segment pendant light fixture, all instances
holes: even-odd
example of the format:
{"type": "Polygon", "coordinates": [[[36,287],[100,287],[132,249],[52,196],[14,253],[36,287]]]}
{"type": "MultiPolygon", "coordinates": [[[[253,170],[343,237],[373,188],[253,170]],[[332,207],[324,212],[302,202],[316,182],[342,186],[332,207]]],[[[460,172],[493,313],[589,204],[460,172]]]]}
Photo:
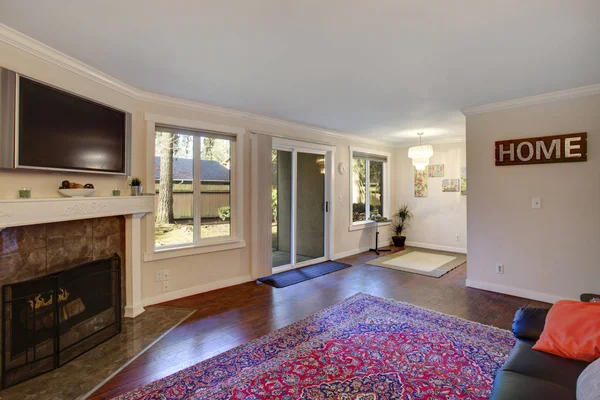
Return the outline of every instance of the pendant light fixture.
{"type": "Polygon", "coordinates": [[[425,169],[429,164],[429,158],[433,156],[433,147],[430,145],[422,145],[421,142],[422,132],[418,133],[419,139],[419,146],[414,146],[409,148],[408,153],[408,157],[412,159],[412,163],[417,170],[421,171],[425,169]]]}

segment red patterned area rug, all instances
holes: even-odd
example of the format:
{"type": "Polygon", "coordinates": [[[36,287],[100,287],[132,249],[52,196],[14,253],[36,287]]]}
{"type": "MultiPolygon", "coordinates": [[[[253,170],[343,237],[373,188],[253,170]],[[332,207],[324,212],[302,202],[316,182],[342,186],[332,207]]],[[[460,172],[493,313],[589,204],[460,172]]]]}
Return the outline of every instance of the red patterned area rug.
{"type": "Polygon", "coordinates": [[[123,400],[142,399],[345,399],[369,400],[390,399],[487,399],[491,393],[494,376],[506,359],[515,341],[510,332],[417,307],[360,293],[301,321],[283,328],[263,337],[119,397],[123,400]]]}

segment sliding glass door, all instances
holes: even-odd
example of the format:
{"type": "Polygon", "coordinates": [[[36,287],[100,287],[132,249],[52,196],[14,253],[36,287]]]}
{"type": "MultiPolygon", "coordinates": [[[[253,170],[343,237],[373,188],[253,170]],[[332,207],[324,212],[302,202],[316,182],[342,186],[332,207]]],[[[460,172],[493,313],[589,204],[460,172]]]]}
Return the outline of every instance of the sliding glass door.
{"type": "Polygon", "coordinates": [[[329,219],[329,170],[331,151],[321,148],[311,148],[306,143],[299,144],[285,140],[275,140],[272,154],[273,166],[272,199],[273,216],[272,221],[272,257],[274,272],[276,272],[320,262],[328,259],[329,219]]]}
{"type": "Polygon", "coordinates": [[[273,267],[278,267],[291,264],[292,240],[292,159],[293,154],[291,151],[279,150],[273,149],[272,154],[273,166],[272,199],[273,216],[272,219],[272,255],[273,267]]]}

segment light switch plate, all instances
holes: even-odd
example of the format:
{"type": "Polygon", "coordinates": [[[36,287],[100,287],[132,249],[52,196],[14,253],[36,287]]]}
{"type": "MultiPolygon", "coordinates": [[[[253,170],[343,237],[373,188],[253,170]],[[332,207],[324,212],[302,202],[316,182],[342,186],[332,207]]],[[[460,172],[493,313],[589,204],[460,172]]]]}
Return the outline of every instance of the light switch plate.
{"type": "Polygon", "coordinates": [[[163,281],[163,292],[165,292],[169,291],[169,281],[163,281]]]}
{"type": "Polygon", "coordinates": [[[156,281],[163,281],[163,271],[159,271],[161,270],[157,271],[156,272],[156,281]]]}
{"type": "Polygon", "coordinates": [[[542,199],[540,198],[533,198],[532,201],[532,208],[535,209],[541,209],[542,205],[542,199]]]}
{"type": "Polygon", "coordinates": [[[162,272],[163,280],[169,280],[170,275],[170,271],[168,270],[163,270],[162,272]]]}

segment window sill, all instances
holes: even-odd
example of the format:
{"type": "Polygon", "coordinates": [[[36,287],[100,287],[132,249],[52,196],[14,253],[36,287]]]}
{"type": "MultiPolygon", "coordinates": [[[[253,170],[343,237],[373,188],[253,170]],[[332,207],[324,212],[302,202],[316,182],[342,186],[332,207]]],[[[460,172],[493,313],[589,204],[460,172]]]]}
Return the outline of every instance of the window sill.
{"type": "Polygon", "coordinates": [[[144,262],[149,262],[173,258],[190,256],[208,253],[243,248],[247,246],[245,240],[233,239],[226,239],[228,240],[223,240],[206,243],[187,245],[183,245],[179,247],[156,250],[152,252],[146,252],[144,255],[144,262]]]}
{"type": "MultiPolygon", "coordinates": [[[[348,229],[350,232],[353,231],[361,230],[375,227],[375,222],[373,221],[363,221],[359,222],[356,222],[351,224],[348,229]]],[[[384,223],[379,223],[379,226],[386,226],[390,225],[391,222],[382,222],[384,223]]]]}

